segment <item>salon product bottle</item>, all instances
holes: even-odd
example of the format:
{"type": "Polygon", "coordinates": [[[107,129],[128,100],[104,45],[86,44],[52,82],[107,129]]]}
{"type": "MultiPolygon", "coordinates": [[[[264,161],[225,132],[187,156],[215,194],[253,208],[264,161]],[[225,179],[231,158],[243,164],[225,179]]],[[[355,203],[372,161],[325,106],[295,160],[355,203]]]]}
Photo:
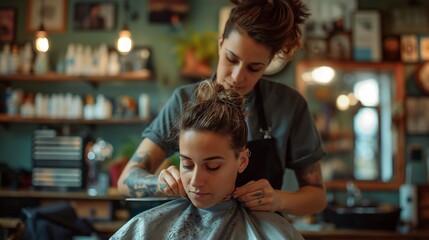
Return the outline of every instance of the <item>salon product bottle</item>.
{"type": "Polygon", "coordinates": [[[78,44],[76,45],[75,60],[75,74],[77,75],[81,75],[83,72],[83,46],[82,44],[78,44]]]}
{"type": "Polygon", "coordinates": [[[85,76],[88,76],[93,75],[92,70],[93,72],[92,61],[92,51],[90,46],[89,45],[85,45],[83,48],[82,56],[81,60],[82,64],[82,70],[81,74],[85,76]]]}
{"type": "Polygon", "coordinates": [[[89,95],[87,95],[85,99],[85,104],[83,108],[83,115],[84,119],[94,119],[94,100],[93,96],[89,95]]]}
{"type": "Polygon", "coordinates": [[[119,57],[117,53],[115,52],[111,52],[109,55],[108,62],[107,75],[112,76],[119,74],[120,68],[119,57]]]}
{"type": "Polygon", "coordinates": [[[150,117],[150,99],[148,94],[140,94],[138,102],[139,112],[139,117],[144,120],[148,120],[150,117]]]}
{"type": "Polygon", "coordinates": [[[66,75],[74,75],[75,73],[75,45],[72,43],[68,45],[65,57],[65,67],[64,65],[66,75]]]}
{"type": "Polygon", "coordinates": [[[9,74],[13,74],[17,73],[19,65],[19,49],[17,45],[13,45],[11,49],[11,50],[9,58],[8,71],[9,74]]]}
{"type": "Polygon", "coordinates": [[[22,73],[26,74],[30,73],[32,65],[33,52],[32,51],[32,46],[30,42],[27,42],[24,46],[21,52],[20,59],[21,57],[20,64],[20,69],[22,73]]]}
{"type": "Polygon", "coordinates": [[[6,74],[8,73],[8,69],[10,50],[10,46],[11,45],[8,44],[4,45],[4,46],[0,56],[0,74],[6,74]]]}
{"type": "Polygon", "coordinates": [[[38,52],[36,56],[36,58],[34,66],[34,73],[37,75],[43,74],[47,72],[49,70],[48,65],[48,54],[45,52],[38,52]]]}

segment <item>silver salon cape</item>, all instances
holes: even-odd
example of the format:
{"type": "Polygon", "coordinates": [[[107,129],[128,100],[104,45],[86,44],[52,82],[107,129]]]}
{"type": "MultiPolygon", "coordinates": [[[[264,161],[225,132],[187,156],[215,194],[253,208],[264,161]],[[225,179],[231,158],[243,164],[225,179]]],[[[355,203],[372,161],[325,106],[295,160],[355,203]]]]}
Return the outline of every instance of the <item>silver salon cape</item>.
{"type": "Polygon", "coordinates": [[[251,211],[243,207],[235,200],[231,200],[219,203],[212,207],[204,209],[196,208],[188,199],[180,198],[140,213],[131,219],[114,234],[110,239],[178,239],[182,240],[187,239],[273,239],[277,240],[282,239],[303,239],[299,232],[283,217],[273,212],[261,212],[251,211]]]}

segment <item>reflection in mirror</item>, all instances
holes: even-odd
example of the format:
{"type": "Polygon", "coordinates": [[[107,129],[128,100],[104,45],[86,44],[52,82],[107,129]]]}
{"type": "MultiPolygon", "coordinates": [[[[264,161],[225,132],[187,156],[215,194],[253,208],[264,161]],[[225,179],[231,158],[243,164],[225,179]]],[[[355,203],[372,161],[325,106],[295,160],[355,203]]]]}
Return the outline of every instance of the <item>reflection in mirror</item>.
{"type": "Polygon", "coordinates": [[[312,64],[302,62],[297,64],[297,88],[306,98],[311,112],[315,119],[316,126],[320,132],[327,154],[321,162],[324,177],[327,182],[333,182],[337,180],[373,181],[386,183],[399,180],[396,173],[398,165],[395,161],[398,156],[398,137],[401,130],[397,124],[393,123],[398,94],[397,83],[400,79],[397,75],[396,67],[384,68],[375,64],[357,64],[347,63],[344,68],[340,62],[333,65],[328,63],[312,64]]]}

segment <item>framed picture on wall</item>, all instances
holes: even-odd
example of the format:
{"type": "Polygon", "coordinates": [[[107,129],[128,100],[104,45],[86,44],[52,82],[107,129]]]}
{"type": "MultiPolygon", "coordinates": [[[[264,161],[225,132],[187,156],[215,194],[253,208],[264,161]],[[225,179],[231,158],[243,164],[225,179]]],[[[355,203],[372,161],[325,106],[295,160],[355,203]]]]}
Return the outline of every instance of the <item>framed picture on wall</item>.
{"type": "Polygon", "coordinates": [[[34,32],[38,30],[43,22],[44,29],[49,32],[61,32],[65,31],[67,15],[67,0],[27,0],[27,9],[26,30],[29,32],[34,32]]]}
{"type": "Polygon", "coordinates": [[[16,10],[13,8],[0,8],[0,43],[10,43],[14,42],[15,38],[16,26],[16,10]]]}
{"type": "Polygon", "coordinates": [[[79,2],[74,5],[73,22],[73,29],[76,30],[114,30],[116,26],[116,12],[117,7],[115,3],[96,2],[86,3],[79,2]]]}
{"type": "Polygon", "coordinates": [[[309,17],[304,26],[304,32],[305,38],[328,38],[329,34],[333,31],[335,26],[335,22],[341,22],[343,26],[344,31],[352,31],[352,24],[351,26],[353,12],[355,12],[358,6],[358,0],[302,0],[306,5],[311,13],[309,17]]]}
{"type": "Polygon", "coordinates": [[[408,97],[406,101],[406,128],[408,134],[429,134],[429,112],[421,109],[429,109],[429,97],[408,97]]]}
{"type": "Polygon", "coordinates": [[[187,17],[189,10],[189,5],[188,0],[149,0],[149,22],[154,23],[170,23],[174,25],[175,23],[183,21],[187,17]]]}

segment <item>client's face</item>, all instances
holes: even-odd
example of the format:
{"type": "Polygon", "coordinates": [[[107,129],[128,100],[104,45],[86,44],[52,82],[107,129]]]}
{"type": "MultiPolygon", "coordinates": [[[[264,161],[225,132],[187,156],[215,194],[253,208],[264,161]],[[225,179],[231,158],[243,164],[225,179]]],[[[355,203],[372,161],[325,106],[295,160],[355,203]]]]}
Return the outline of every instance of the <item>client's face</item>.
{"type": "Polygon", "coordinates": [[[180,173],[183,186],[189,198],[196,207],[201,208],[208,208],[221,201],[231,194],[235,186],[235,182],[238,171],[242,172],[247,165],[248,158],[247,155],[247,150],[241,152],[238,159],[230,146],[230,137],[226,135],[217,134],[209,132],[198,132],[191,130],[182,132],[179,139],[180,157],[180,173]]]}

